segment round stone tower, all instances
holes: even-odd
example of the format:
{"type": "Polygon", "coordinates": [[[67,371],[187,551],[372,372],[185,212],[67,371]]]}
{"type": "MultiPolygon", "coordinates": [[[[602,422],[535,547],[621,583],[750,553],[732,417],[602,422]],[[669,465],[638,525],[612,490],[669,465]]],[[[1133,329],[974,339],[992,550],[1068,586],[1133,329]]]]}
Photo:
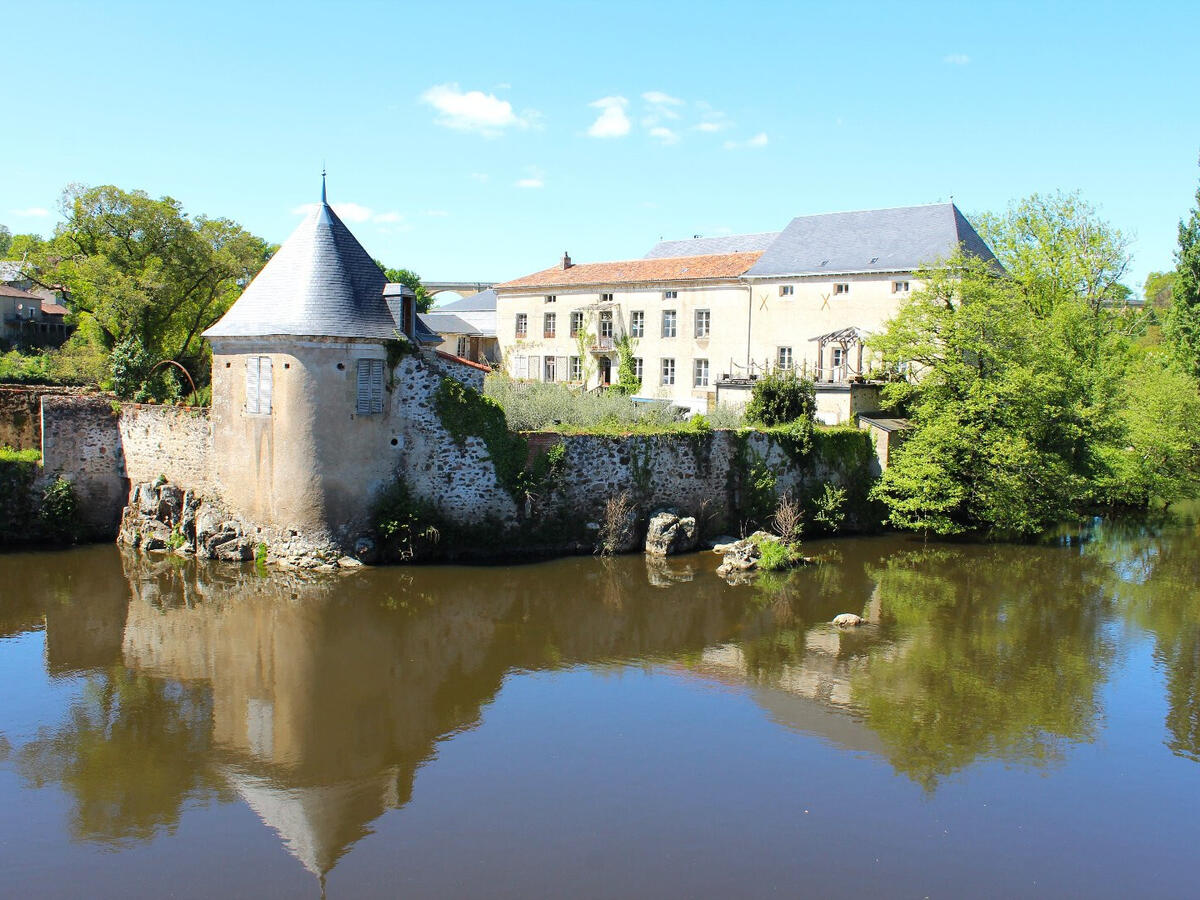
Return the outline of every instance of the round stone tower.
{"type": "Polygon", "coordinates": [[[223,501],[247,520],[345,546],[366,527],[372,497],[395,474],[399,425],[391,408],[389,352],[401,347],[413,329],[397,327],[413,319],[411,291],[397,293],[395,315],[389,305],[384,274],[327,203],[323,185],[321,202],[306,218],[218,323],[204,333],[213,349],[212,412],[214,471],[223,501]]]}

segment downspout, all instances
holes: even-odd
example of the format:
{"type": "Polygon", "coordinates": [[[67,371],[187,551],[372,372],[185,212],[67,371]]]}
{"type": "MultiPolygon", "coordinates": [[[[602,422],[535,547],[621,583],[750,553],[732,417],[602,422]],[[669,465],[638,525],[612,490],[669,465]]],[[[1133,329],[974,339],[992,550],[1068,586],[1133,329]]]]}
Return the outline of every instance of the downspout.
{"type": "Polygon", "coordinates": [[[753,306],[753,283],[746,281],[748,292],[747,331],[747,343],[746,360],[747,378],[750,374],[751,352],[751,330],[753,306]]]}

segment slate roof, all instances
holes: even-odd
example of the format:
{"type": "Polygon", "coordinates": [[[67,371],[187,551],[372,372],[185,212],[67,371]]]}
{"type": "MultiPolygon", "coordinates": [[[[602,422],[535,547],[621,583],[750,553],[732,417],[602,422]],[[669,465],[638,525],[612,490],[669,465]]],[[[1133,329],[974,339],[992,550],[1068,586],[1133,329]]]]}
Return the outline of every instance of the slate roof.
{"type": "Polygon", "coordinates": [[[775,277],[800,275],[896,271],[905,272],[946,259],[961,242],[966,251],[983,259],[995,261],[995,256],[965,217],[952,202],[932,205],[805,216],[793,219],[746,274],[750,277],[775,277]]]}
{"type": "Polygon", "coordinates": [[[761,251],[765,251],[780,232],[763,233],[707,237],[670,241],[660,241],[645,255],[645,259],[665,258],[761,251]]]}
{"type": "Polygon", "coordinates": [[[455,315],[437,310],[429,313],[420,314],[421,321],[432,331],[442,334],[449,334],[479,336],[481,332],[474,326],[455,315]]]}
{"type": "Polygon", "coordinates": [[[735,278],[746,272],[761,255],[757,252],[730,254],[578,264],[564,270],[560,265],[496,286],[499,289],[570,287],[624,283],[663,282],[735,278]]]}
{"type": "Polygon", "coordinates": [[[432,311],[433,313],[452,312],[462,312],[495,311],[497,296],[494,289],[490,289],[435,307],[432,311]]]}
{"type": "Polygon", "coordinates": [[[205,332],[205,337],[313,336],[377,339],[394,338],[397,327],[384,298],[385,275],[324,199],[291,235],[220,321],[205,332]]]}

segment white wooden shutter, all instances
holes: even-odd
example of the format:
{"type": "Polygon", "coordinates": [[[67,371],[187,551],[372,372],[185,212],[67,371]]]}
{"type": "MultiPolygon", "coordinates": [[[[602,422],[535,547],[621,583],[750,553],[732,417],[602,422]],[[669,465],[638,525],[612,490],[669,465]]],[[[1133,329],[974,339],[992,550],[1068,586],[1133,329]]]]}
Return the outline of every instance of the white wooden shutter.
{"type": "Polygon", "coordinates": [[[260,357],[249,357],[246,361],[246,388],[245,411],[250,414],[257,414],[259,410],[259,369],[260,357]]]}
{"type": "Polygon", "coordinates": [[[513,358],[513,377],[520,379],[524,379],[528,377],[528,358],[525,356],[517,356],[513,358]]]}
{"type": "Polygon", "coordinates": [[[272,395],[273,391],[272,362],[269,357],[259,357],[259,394],[258,411],[262,414],[270,414],[272,410],[272,395]]]}
{"type": "Polygon", "coordinates": [[[565,381],[569,380],[568,357],[564,356],[559,356],[556,360],[556,379],[560,381],[565,381]]]}

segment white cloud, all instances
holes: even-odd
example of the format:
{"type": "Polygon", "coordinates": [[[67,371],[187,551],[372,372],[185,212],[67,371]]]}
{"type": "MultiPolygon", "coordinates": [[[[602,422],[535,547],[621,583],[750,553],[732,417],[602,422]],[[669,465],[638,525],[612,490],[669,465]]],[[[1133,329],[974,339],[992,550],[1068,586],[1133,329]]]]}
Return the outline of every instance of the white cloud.
{"type": "Polygon", "coordinates": [[[726,140],[723,146],[726,150],[752,148],[761,148],[767,146],[768,142],[768,137],[765,132],[761,132],[745,141],[740,141],[726,140]]]}
{"type": "Polygon", "coordinates": [[[695,130],[708,133],[715,133],[720,131],[727,126],[723,123],[712,121],[705,121],[693,126],[695,130]]]}
{"type": "Polygon", "coordinates": [[[462,91],[456,82],[430,87],[420,98],[425,103],[435,108],[440,114],[435,120],[437,124],[456,130],[477,132],[489,137],[496,137],[509,127],[528,128],[541,116],[530,110],[519,115],[514,112],[511,103],[480,91],[462,91]]]}
{"type": "Polygon", "coordinates": [[[684,105],[684,101],[680,99],[659,91],[649,91],[642,94],[642,99],[648,103],[653,105],[670,106],[679,106],[684,105]]]}
{"type": "Polygon", "coordinates": [[[449,211],[438,209],[423,210],[423,216],[440,218],[449,216],[449,211]]]}
{"type": "Polygon", "coordinates": [[[970,58],[967,54],[959,53],[954,53],[943,57],[943,62],[947,64],[956,65],[966,65],[970,63],[970,58]]]}
{"type": "Polygon", "coordinates": [[[373,213],[371,208],[352,202],[330,204],[339,217],[346,221],[358,223],[369,221],[372,217],[373,213]]]}
{"type": "MultiPolygon", "coordinates": [[[[404,220],[404,215],[396,211],[376,212],[370,208],[354,202],[330,203],[332,208],[339,217],[345,221],[355,223],[373,222],[390,224],[399,223],[404,220]]],[[[320,207],[318,203],[306,203],[291,209],[292,215],[307,215],[320,207]]]]}
{"type": "Polygon", "coordinates": [[[680,139],[677,133],[666,127],[659,126],[650,129],[649,134],[654,138],[664,145],[669,145],[677,143],[680,139]]]}
{"type": "Polygon", "coordinates": [[[589,106],[603,110],[601,114],[589,128],[587,133],[592,137],[603,138],[623,137],[629,133],[631,124],[625,109],[629,103],[626,98],[618,96],[609,96],[593,102],[589,106]]]}
{"type": "Polygon", "coordinates": [[[51,215],[48,210],[40,207],[29,207],[24,209],[20,209],[10,210],[10,214],[18,217],[41,218],[51,215]]]}
{"type": "Polygon", "coordinates": [[[545,187],[544,176],[544,172],[539,168],[535,166],[528,166],[525,168],[526,176],[516,181],[514,186],[524,189],[539,189],[545,187]]]}

